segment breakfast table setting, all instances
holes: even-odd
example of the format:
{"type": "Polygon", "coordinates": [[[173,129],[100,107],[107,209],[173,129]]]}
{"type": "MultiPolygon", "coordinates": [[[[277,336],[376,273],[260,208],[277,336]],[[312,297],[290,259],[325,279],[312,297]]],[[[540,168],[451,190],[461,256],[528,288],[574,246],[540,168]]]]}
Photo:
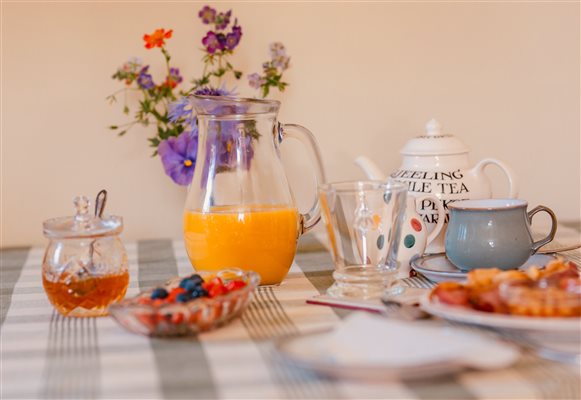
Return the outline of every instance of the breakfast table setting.
{"type": "MultiPolygon", "coordinates": [[[[163,169],[164,176],[182,189],[182,207],[174,210],[182,222],[174,235],[124,236],[125,229],[136,222],[134,213],[125,219],[112,199],[127,197],[130,190],[146,203],[137,183],[120,189],[113,174],[84,186],[74,184],[75,196],[67,200],[68,215],[60,215],[48,201],[36,225],[43,235],[44,244],[0,246],[0,399],[581,399],[581,223],[549,199],[539,204],[523,174],[503,160],[486,156],[476,161],[460,132],[452,134],[437,118],[425,118],[424,127],[408,133],[403,147],[382,151],[387,159],[400,161],[397,168],[384,172],[379,161],[363,155],[340,160],[358,173],[357,178],[329,171],[316,132],[286,119],[280,112],[285,102],[267,97],[288,87],[290,57],[283,42],[272,42],[261,70],[245,77],[255,96],[240,95],[232,85],[245,75],[232,58],[247,30],[233,13],[206,5],[195,13],[203,30],[201,75],[186,83],[168,48],[174,29],[159,28],[142,36],[142,46],[162,58],[164,79],[139,58],[130,58],[110,76],[120,88],[106,98],[112,105],[122,98],[124,122],[107,127],[121,138],[132,128],[151,130],[148,142],[163,169]],[[289,172],[312,184],[305,204],[299,204],[289,172]],[[300,152],[305,161],[300,169],[290,171],[293,159],[300,152]]],[[[170,225],[153,211],[146,223],[170,225]]],[[[173,206],[155,205],[173,211],[173,206]]]]}

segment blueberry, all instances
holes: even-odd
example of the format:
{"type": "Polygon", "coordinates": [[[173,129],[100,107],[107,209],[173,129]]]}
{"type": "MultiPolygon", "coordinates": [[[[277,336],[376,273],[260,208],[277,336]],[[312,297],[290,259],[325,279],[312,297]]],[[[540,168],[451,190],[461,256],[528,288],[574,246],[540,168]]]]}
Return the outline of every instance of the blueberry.
{"type": "Polygon", "coordinates": [[[204,289],[202,287],[198,287],[198,288],[191,292],[192,299],[193,298],[206,297],[208,296],[208,292],[204,289]]]}
{"type": "Polygon", "coordinates": [[[191,292],[201,287],[201,285],[200,284],[195,282],[196,281],[189,280],[182,286],[186,291],[191,292]]]}
{"type": "Polygon", "coordinates": [[[193,281],[198,285],[203,283],[204,282],[203,278],[199,275],[198,274],[194,274],[190,276],[189,279],[193,281]]]}
{"type": "Polygon", "coordinates": [[[187,302],[192,299],[192,296],[187,292],[183,293],[180,293],[176,298],[177,301],[183,303],[187,302]]]}
{"type": "Polygon", "coordinates": [[[151,299],[165,299],[168,295],[168,293],[166,289],[162,288],[155,288],[151,294],[151,299]]]}

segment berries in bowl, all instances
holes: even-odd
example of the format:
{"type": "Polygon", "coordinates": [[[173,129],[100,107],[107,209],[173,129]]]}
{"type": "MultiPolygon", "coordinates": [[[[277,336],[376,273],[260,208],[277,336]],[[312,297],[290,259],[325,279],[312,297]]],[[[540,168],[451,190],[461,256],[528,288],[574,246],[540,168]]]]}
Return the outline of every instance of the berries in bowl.
{"type": "Polygon", "coordinates": [[[122,326],[132,332],[150,336],[179,336],[198,333],[216,328],[225,324],[241,314],[251,299],[253,293],[260,281],[259,275],[253,272],[236,269],[229,269],[216,272],[201,272],[185,277],[176,277],[162,285],[143,292],[136,296],[111,305],[109,309],[110,315],[122,326]]]}

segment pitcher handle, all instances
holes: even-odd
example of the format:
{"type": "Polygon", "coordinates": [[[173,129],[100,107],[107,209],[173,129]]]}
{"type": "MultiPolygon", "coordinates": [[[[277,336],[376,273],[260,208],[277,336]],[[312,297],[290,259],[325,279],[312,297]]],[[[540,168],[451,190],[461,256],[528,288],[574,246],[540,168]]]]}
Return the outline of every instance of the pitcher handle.
{"type": "MultiPolygon", "coordinates": [[[[446,212],[442,203],[440,199],[433,195],[428,195],[424,196],[421,196],[416,199],[416,203],[425,200],[429,200],[435,203],[438,215],[438,221],[436,225],[432,231],[427,237],[426,243],[426,247],[436,238],[443,228],[445,224],[446,212]]],[[[417,213],[417,206],[416,211],[417,213]]]]}
{"type": "MultiPolygon", "coordinates": [[[[296,139],[304,145],[315,168],[315,175],[317,186],[325,182],[325,177],[321,155],[314,135],[307,129],[299,125],[293,124],[279,124],[278,135],[278,141],[279,145],[287,137],[296,139]]],[[[301,235],[307,232],[317,224],[321,218],[321,208],[317,192],[315,189],[315,200],[313,205],[307,213],[301,214],[300,223],[300,228],[299,232],[301,235]]]]}
{"type": "Polygon", "coordinates": [[[537,252],[540,248],[553,240],[555,236],[557,229],[557,219],[555,213],[549,208],[543,205],[539,205],[531,210],[527,214],[529,225],[532,224],[532,219],[535,214],[541,211],[543,211],[549,214],[552,223],[550,233],[543,239],[537,241],[533,243],[532,248],[533,254],[537,252]]]}
{"type": "Polygon", "coordinates": [[[509,193],[508,198],[517,198],[518,194],[518,182],[515,174],[509,166],[498,160],[490,158],[482,159],[474,168],[475,173],[483,173],[484,168],[489,164],[493,164],[499,167],[508,179],[509,183],[509,193]]]}

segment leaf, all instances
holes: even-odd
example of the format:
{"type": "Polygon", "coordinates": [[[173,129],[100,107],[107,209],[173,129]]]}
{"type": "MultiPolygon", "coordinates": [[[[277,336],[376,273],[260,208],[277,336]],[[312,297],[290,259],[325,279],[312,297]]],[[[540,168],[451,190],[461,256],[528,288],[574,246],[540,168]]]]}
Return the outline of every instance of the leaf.
{"type": "Polygon", "coordinates": [[[128,115],[130,112],[130,110],[128,106],[124,106],[123,111],[124,114],[128,115]]]}
{"type": "Polygon", "coordinates": [[[219,78],[220,77],[221,77],[225,74],[226,70],[224,68],[220,68],[213,72],[212,71],[212,75],[219,78]]]}
{"type": "Polygon", "coordinates": [[[120,137],[126,134],[127,132],[127,130],[124,130],[118,133],[119,138],[120,137]]]}
{"type": "Polygon", "coordinates": [[[110,131],[111,130],[115,130],[118,129],[118,126],[114,125],[113,125],[109,126],[110,131]]]}
{"type": "Polygon", "coordinates": [[[240,71],[234,71],[234,74],[236,79],[240,79],[242,75],[242,72],[240,71]]]}
{"type": "Polygon", "coordinates": [[[150,111],[150,101],[147,99],[140,101],[140,104],[143,112],[145,113],[149,113],[150,111]]]}

